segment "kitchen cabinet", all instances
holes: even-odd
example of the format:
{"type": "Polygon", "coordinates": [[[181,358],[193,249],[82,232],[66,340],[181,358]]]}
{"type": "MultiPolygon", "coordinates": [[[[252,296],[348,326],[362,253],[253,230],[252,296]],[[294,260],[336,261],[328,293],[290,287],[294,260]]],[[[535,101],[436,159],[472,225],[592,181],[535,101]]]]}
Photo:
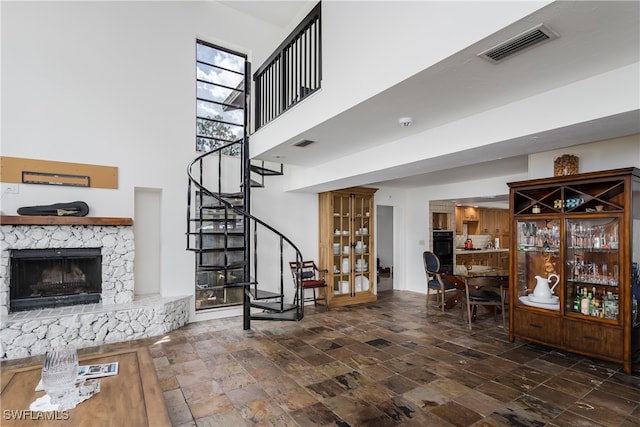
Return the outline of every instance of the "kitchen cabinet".
{"type": "Polygon", "coordinates": [[[456,265],[483,265],[487,266],[490,265],[490,254],[482,253],[478,253],[470,251],[471,252],[456,255],[456,265]]]}
{"type": "Polygon", "coordinates": [[[465,265],[475,265],[490,266],[505,270],[508,270],[509,266],[508,261],[508,250],[494,250],[476,251],[456,252],[456,266],[465,265]]]}
{"type": "Polygon", "coordinates": [[[320,222],[319,237],[319,268],[328,270],[327,278],[329,307],[334,307],[376,301],[376,261],[374,255],[374,194],[378,189],[356,187],[347,189],[321,193],[319,197],[319,218],[320,222]]]}
{"type": "Polygon", "coordinates": [[[460,206],[456,206],[455,211],[455,231],[456,235],[463,235],[463,214],[462,207],[460,206]]]}
{"type": "Polygon", "coordinates": [[[491,234],[492,236],[494,230],[496,226],[496,216],[492,210],[488,209],[478,209],[478,216],[479,220],[478,231],[479,234],[491,234]]]}
{"type": "Polygon", "coordinates": [[[630,374],[632,363],[640,358],[640,315],[637,308],[640,295],[640,277],[638,266],[640,259],[640,169],[628,168],[510,183],[510,210],[512,221],[510,288],[510,325],[509,340],[520,338],[620,364],[630,374]],[[542,297],[535,290],[538,285],[552,290],[552,295],[542,297]],[[558,275],[557,285],[553,285],[555,278],[549,275],[558,275]],[[549,277],[549,285],[544,283],[549,277]]]}
{"type": "Polygon", "coordinates": [[[478,210],[478,208],[465,206],[464,208],[463,206],[463,221],[478,221],[479,217],[478,210]]]}
{"type": "Polygon", "coordinates": [[[467,206],[456,206],[455,212],[456,218],[456,234],[463,235],[463,224],[467,224],[467,234],[477,234],[478,229],[478,208],[471,207],[467,206]]]}
{"type": "Polygon", "coordinates": [[[508,230],[509,218],[507,209],[480,208],[478,211],[479,223],[479,234],[483,234],[498,235],[503,233],[508,230]]]}
{"type": "Polygon", "coordinates": [[[467,234],[471,235],[476,234],[484,234],[491,235],[493,238],[498,237],[503,247],[507,247],[507,241],[509,240],[510,220],[508,209],[488,208],[478,208],[457,206],[455,211],[456,215],[456,234],[460,235],[463,234],[463,224],[467,223],[467,234]],[[501,242],[505,239],[505,244],[501,242]]]}

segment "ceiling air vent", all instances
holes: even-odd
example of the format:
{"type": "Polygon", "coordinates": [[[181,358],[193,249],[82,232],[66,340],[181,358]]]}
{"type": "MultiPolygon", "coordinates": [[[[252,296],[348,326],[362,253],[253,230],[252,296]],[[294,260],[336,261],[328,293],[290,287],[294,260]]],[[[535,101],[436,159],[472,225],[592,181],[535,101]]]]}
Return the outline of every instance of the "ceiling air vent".
{"type": "Polygon", "coordinates": [[[559,36],[543,24],[540,24],[535,27],[525,32],[480,53],[478,55],[492,62],[496,63],[501,61],[516,54],[554,39],[559,36]]]}
{"type": "Polygon", "coordinates": [[[303,140],[296,143],[292,144],[293,146],[300,147],[305,147],[311,144],[315,143],[315,141],[309,140],[303,140]]]}

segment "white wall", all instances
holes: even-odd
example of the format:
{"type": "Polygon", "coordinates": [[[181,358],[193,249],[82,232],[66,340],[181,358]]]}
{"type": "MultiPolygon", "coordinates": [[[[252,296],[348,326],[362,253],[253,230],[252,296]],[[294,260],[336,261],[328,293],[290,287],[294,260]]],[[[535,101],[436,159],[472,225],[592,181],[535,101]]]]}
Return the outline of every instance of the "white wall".
{"type": "Polygon", "coordinates": [[[550,3],[550,1],[498,2],[457,1],[453,2],[435,1],[325,1],[322,5],[323,82],[322,89],[299,106],[285,113],[281,118],[260,129],[255,138],[255,153],[259,154],[301,132],[334,116],[478,41],[550,3]],[[280,126],[275,123],[286,120],[287,126],[280,126]],[[439,42],[446,38],[446,43],[439,42]]]}
{"type": "MultiPolygon", "coordinates": [[[[405,138],[396,140],[306,169],[303,174],[296,175],[291,189],[317,188],[339,180],[346,182],[349,186],[365,185],[369,182],[381,181],[381,174],[391,174],[399,168],[414,170],[435,170],[443,165],[437,158],[476,148],[502,143],[501,149],[504,157],[520,155],[523,151],[523,144],[503,144],[508,141],[528,135],[533,135],[605,117],[637,110],[640,81],[637,77],[640,72],[639,64],[635,63],[552,90],[454,121],[405,138]],[[598,99],[598,103],[584,101],[585,92],[593,99],[598,99]]],[[[451,164],[451,167],[464,165],[465,156],[460,156],[461,164],[451,164]]],[[[530,152],[535,151],[535,147],[525,147],[530,152]]],[[[300,105],[302,111],[307,107],[300,105]]]]}
{"type": "Polygon", "coordinates": [[[554,160],[565,154],[577,155],[579,159],[579,172],[590,172],[610,169],[640,166],[640,134],[625,137],[576,146],[566,149],[550,151],[530,155],[528,171],[530,179],[553,176],[554,172],[554,160]]]}
{"type": "MultiPolygon", "coordinates": [[[[284,176],[265,177],[265,188],[252,188],[252,211],[257,211],[260,219],[275,227],[292,241],[301,252],[304,259],[318,261],[319,207],[318,194],[285,192],[285,186],[290,167],[285,166],[284,176]]],[[[275,291],[280,284],[272,281],[277,278],[273,273],[280,267],[279,241],[274,241],[265,237],[260,237],[262,245],[258,249],[258,280],[269,279],[263,284],[267,290],[271,288],[275,291]]],[[[294,286],[288,262],[295,261],[295,253],[290,246],[285,244],[284,261],[284,282],[287,301],[292,301],[294,292],[294,286]]]]}
{"type": "MultiPolygon", "coordinates": [[[[135,188],[153,188],[161,193],[161,257],[160,261],[161,293],[166,296],[194,294],[194,255],[186,250],[186,166],[195,156],[195,38],[223,44],[247,54],[256,67],[265,59],[289,32],[239,13],[217,2],[2,2],[1,26],[2,30],[2,155],[114,166],[118,168],[119,180],[117,190],[21,185],[19,194],[2,194],[2,214],[15,215],[17,207],[84,199],[89,204],[91,216],[134,217],[134,222],[145,221],[134,214],[135,188]]],[[[308,228],[306,221],[299,217],[287,222],[287,227],[297,233],[297,226],[308,228]]]]}

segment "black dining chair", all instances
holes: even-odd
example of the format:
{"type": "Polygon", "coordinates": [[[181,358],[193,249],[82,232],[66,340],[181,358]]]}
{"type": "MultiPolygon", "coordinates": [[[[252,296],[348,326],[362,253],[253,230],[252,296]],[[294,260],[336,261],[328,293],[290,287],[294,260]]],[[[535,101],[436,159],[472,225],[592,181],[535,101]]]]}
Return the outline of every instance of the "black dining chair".
{"type": "Polygon", "coordinates": [[[423,260],[427,281],[427,313],[428,311],[428,304],[431,290],[434,290],[436,294],[436,301],[440,301],[441,310],[444,312],[445,306],[445,291],[457,290],[455,284],[443,277],[440,270],[440,259],[432,252],[426,250],[423,254],[423,260]]]}
{"type": "Polygon", "coordinates": [[[476,316],[478,306],[493,306],[494,312],[494,320],[497,320],[497,313],[498,309],[501,311],[503,324],[503,328],[507,328],[506,324],[505,303],[507,292],[507,287],[501,277],[480,276],[478,277],[467,277],[465,281],[465,299],[467,308],[466,312],[468,319],[469,329],[472,329],[472,322],[476,316]]]}

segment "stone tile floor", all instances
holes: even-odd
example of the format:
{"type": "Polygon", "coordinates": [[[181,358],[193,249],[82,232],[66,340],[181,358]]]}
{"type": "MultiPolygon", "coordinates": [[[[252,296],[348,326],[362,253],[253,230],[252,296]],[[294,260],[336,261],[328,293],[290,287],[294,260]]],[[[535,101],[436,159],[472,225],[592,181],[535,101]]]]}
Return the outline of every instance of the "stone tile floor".
{"type": "Polygon", "coordinates": [[[82,353],[109,351],[126,346],[147,345],[154,361],[172,423],[176,426],[592,426],[640,426],[640,366],[635,366],[633,375],[627,375],[616,365],[519,341],[510,344],[501,322],[488,313],[480,313],[472,331],[468,330],[459,308],[442,313],[432,308],[426,313],[424,295],[408,292],[382,292],[377,303],[331,309],[328,313],[322,308],[307,307],[304,320],[298,323],[253,321],[251,330],[243,331],[241,318],[222,319],[190,324],[163,337],[82,350],[82,353]]]}

